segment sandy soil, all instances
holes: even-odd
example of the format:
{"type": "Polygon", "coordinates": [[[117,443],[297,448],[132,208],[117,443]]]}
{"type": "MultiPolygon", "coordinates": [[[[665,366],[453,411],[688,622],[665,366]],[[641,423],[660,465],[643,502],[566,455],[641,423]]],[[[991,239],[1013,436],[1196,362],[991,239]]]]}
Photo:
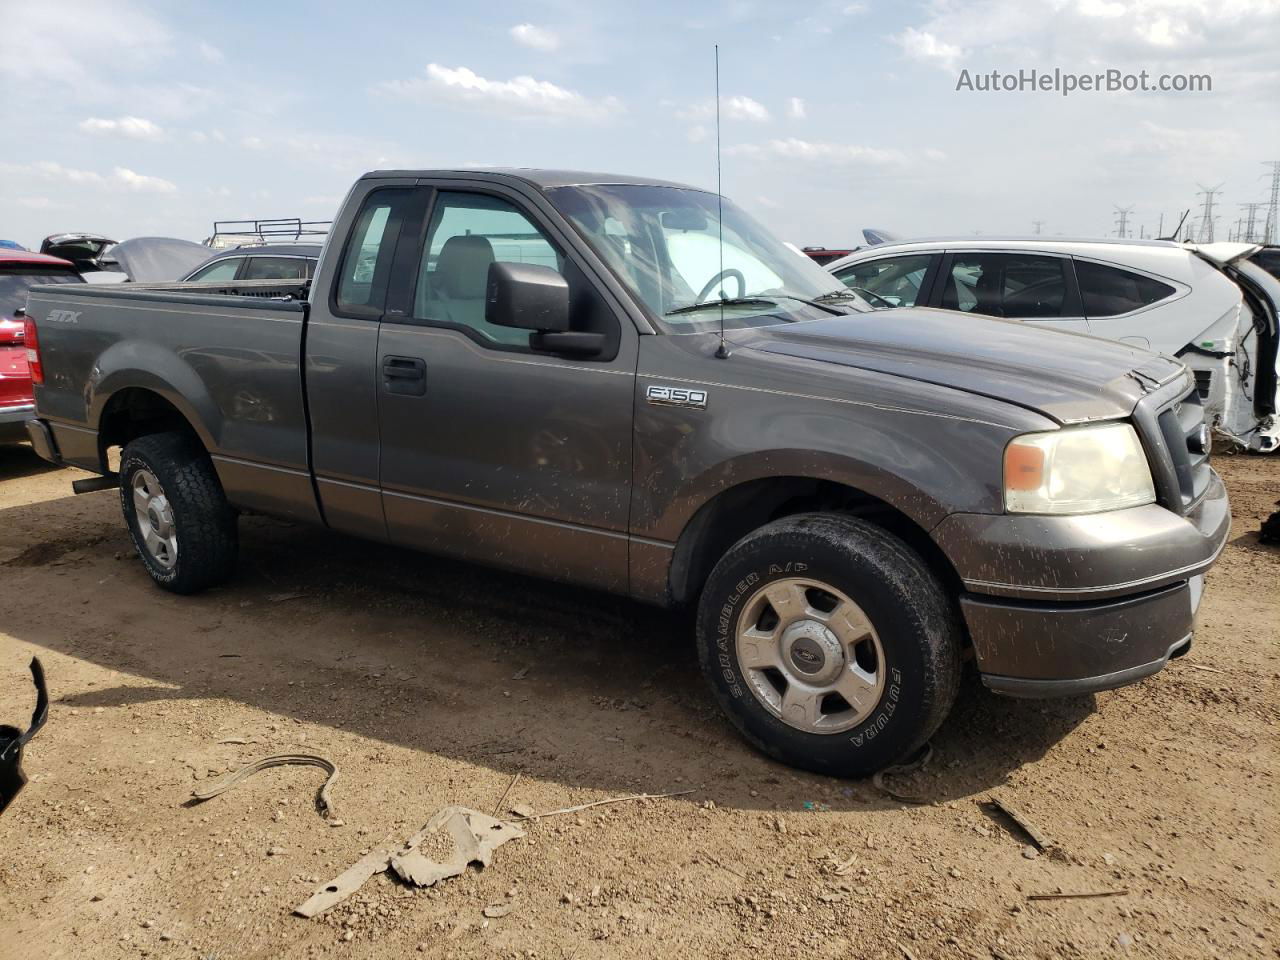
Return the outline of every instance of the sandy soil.
{"type": "Polygon", "coordinates": [[[25,725],[32,699],[25,664],[34,653],[44,660],[54,698],[48,725],[27,750],[29,785],[0,823],[0,956],[265,958],[433,956],[526,958],[700,956],[839,958],[1259,957],[1280,955],[1280,823],[1275,809],[1280,549],[1258,546],[1254,532],[1280,494],[1280,459],[1218,458],[1236,507],[1232,541],[1210,579],[1193,653],[1142,684],[1095,697],[1042,703],[995,698],[970,677],[924,771],[892,779],[894,792],[927,797],[925,806],[894,801],[870,784],[800,774],[757,756],[732,733],[703,689],[683,619],[617,600],[256,518],[243,522],[241,571],[230,586],[190,599],[155,590],[132,553],[113,493],[70,496],[71,472],[46,469],[26,448],[0,448],[0,719],[25,725]],[[446,803],[492,810],[517,772],[509,802],[542,811],[627,793],[693,790],[685,796],[604,807],[530,823],[527,837],[499,848],[490,867],[418,892],[376,876],[355,897],[315,921],[291,916],[291,908],[374,846],[408,836],[446,803]],[[204,805],[188,805],[192,790],[260,756],[283,752],[322,753],[341,767],[333,798],[346,826],[328,827],[313,806],[322,771],[298,767],[267,771],[204,805]],[[978,802],[994,793],[1018,807],[1057,846],[1030,859],[1026,840],[978,802]],[[1030,893],[1127,890],[1098,899],[1028,900],[1030,893]],[[488,920],[483,909],[502,902],[511,910],[488,920]]]}

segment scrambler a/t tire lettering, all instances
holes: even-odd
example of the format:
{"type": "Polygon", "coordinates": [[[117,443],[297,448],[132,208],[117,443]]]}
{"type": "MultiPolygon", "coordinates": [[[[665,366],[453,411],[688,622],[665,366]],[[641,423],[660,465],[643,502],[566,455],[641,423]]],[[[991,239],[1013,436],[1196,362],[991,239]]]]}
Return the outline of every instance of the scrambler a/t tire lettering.
{"type": "Polygon", "coordinates": [[[832,776],[865,776],[906,759],[934,733],[954,703],[959,683],[961,629],[953,606],[938,579],[902,540],[866,521],[838,514],[803,514],[775,521],[742,538],[716,565],[703,590],[698,608],[697,637],[702,670],[730,720],[753,745],[782,762],[832,776]]]}

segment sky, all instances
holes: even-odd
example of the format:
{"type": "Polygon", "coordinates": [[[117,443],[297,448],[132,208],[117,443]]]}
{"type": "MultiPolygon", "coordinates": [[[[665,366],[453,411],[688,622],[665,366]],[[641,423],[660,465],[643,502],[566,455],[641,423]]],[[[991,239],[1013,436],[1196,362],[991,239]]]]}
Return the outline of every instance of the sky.
{"type": "Polygon", "coordinates": [[[1200,203],[1199,186],[1221,186],[1215,228],[1220,240],[1250,202],[1269,198],[1266,162],[1280,159],[1280,0],[847,0],[698,2],[583,0],[452,2],[196,2],[0,0],[0,237],[35,247],[46,234],[72,230],[99,231],[119,240],[143,234],[205,239],[215,219],[286,217],[330,220],[353,178],[371,169],[489,166],[559,167],[657,177],[714,189],[716,181],[713,48],[720,45],[723,192],[792,243],[836,247],[857,242],[860,228],[877,227],[905,236],[1034,233],[1092,236],[1116,233],[1116,206],[1131,207],[1129,230],[1149,234],[1200,203]],[[1211,92],[1058,92],[956,90],[963,76],[1055,69],[1078,73],[1209,74],[1211,92]]]}

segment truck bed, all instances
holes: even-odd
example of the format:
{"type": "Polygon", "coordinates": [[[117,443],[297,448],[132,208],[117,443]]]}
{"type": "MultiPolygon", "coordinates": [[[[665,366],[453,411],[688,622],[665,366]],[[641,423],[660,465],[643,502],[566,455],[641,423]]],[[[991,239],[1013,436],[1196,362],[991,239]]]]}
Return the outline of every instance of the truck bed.
{"type": "Polygon", "coordinates": [[[38,388],[41,415],[47,419],[62,460],[99,473],[105,469],[106,439],[99,440],[115,410],[130,403],[169,403],[195,428],[213,461],[232,504],[312,520],[317,511],[309,475],[307,429],[301,362],[307,281],[265,281],[228,285],[187,283],[107,286],[77,285],[39,286],[31,290],[28,312],[36,320],[45,375],[44,385],[38,388]]]}

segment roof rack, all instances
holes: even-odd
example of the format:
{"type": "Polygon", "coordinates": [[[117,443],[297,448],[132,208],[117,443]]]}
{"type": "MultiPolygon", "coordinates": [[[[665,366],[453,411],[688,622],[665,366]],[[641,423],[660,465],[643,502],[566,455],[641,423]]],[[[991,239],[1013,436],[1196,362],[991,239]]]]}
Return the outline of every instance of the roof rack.
{"type": "Polygon", "coordinates": [[[215,221],[213,234],[205,241],[205,245],[218,250],[251,244],[272,244],[295,243],[307,238],[320,238],[328,234],[333,221],[303,221],[298,218],[276,218],[215,221]]]}

